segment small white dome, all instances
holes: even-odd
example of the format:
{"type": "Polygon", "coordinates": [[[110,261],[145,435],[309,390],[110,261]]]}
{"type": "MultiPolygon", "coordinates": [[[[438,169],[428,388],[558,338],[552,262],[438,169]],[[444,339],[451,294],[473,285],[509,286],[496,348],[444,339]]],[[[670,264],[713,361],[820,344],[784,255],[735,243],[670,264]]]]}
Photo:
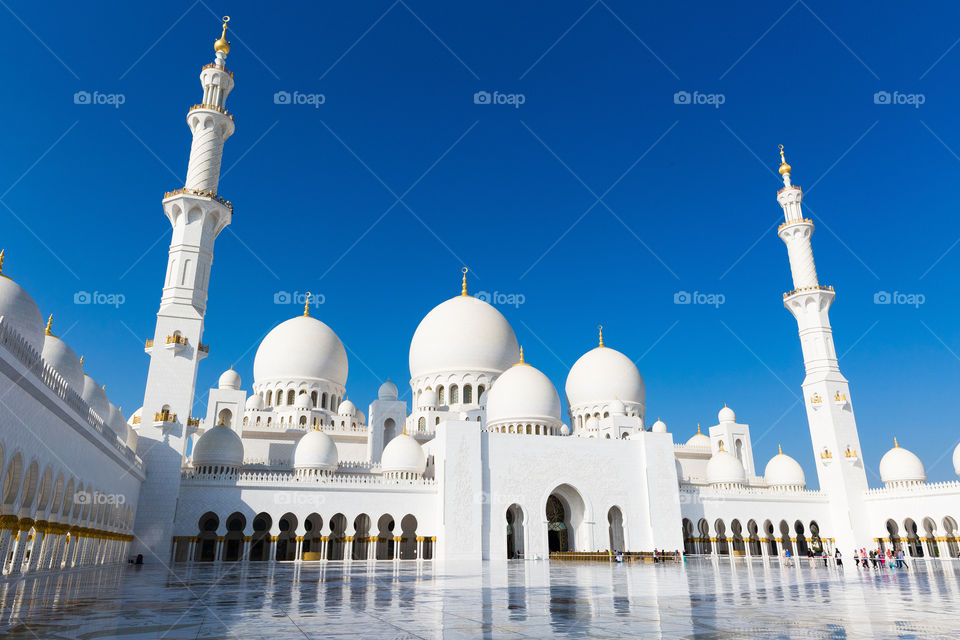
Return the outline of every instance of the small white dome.
{"type": "Polygon", "coordinates": [[[422,475],[426,468],[426,457],[420,444],[410,435],[402,434],[393,438],[384,448],[381,459],[381,469],[383,473],[410,473],[422,475]]]}
{"type": "Polygon", "coordinates": [[[241,379],[238,373],[231,368],[221,374],[218,383],[218,389],[239,389],[241,386],[241,379]]]}
{"type": "Polygon", "coordinates": [[[686,446],[705,448],[709,449],[711,445],[710,438],[700,431],[700,427],[698,424],[697,433],[685,442],[686,446]]]}
{"type": "Polygon", "coordinates": [[[725,405],[718,413],[718,421],[721,423],[736,423],[736,416],[734,411],[725,405]]]}
{"type": "Polygon", "coordinates": [[[611,416],[626,416],[626,409],[624,404],[619,398],[615,398],[608,406],[608,410],[611,416]]]}
{"type": "Polygon", "coordinates": [[[419,324],[412,339],[409,354],[409,365],[411,377],[415,379],[432,374],[447,372],[473,372],[499,375],[519,360],[519,347],[513,330],[506,318],[490,304],[466,294],[447,300],[430,311],[419,324]]]}
{"type": "Polygon", "coordinates": [[[42,352],[44,340],[44,320],[38,307],[30,295],[21,287],[6,275],[0,275],[0,314],[3,318],[3,323],[12,328],[38,353],[42,352]]]}
{"type": "Polygon", "coordinates": [[[231,467],[239,467],[243,464],[244,448],[240,436],[230,427],[220,425],[207,430],[203,434],[197,441],[193,448],[192,459],[194,467],[209,465],[221,465],[231,467]]]}
{"type": "Polygon", "coordinates": [[[426,388],[420,395],[417,402],[417,408],[433,408],[437,406],[438,400],[437,394],[435,390],[431,388],[426,388]]]}
{"type": "Polygon", "coordinates": [[[41,355],[44,361],[61,375],[69,386],[78,394],[82,393],[84,384],[82,364],[76,354],[64,341],[53,335],[47,334],[44,338],[42,351],[41,355]]]}
{"type": "Polygon", "coordinates": [[[378,399],[386,401],[396,401],[398,397],[398,390],[395,384],[388,380],[381,385],[378,391],[378,399]]]}
{"type": "Polygon", "coordinates": [[[594,416],[590,416],[585,423],[585,430],[589,432],[595,432],[599,430],[599,420],[594,416]]]}
{"type": "Polygon", "coordinates": [[[278,378],[298,380],[304,379],[329,381],[340,386],[346,385],[348,369],[347,355],[342,343],[333,330],[321,321],[308,316],[298,316],[284,322],[270,331],[258,347],[254,363],[254,379],[259,382],[278,378]]]}
{"type": "Polygon", "coordinates": [[[805,476],[801,466],[796,460],[785,454],[781,451],[768,462],[765,468],[764,475],[764,479],[767,484],[772,487],[779,487],[796,488],[801,489],[805,487],[805,476]]]}
{"type": "Polygon", "coordinates": [[[313,469],[332,472],[338,468],[338,451],[332,438],[321,430],[311,430],[301,437],[295,448],[293,463],[294,469],[313,469]]]}
{"type": "Polygon", "coordinates": [[[960,477],[960,444],[958,444],[954,451],[953,456],[953,464],[955,472],[960,477]]]}
{"type": "Polygon", "coordinates": [[[745,469],[740,461],[736,456],[729,452],[724,450],[716,451],[707,463],[706,472],[707,482],[712,485],[721,484],[726,484],[741,485],[745,483],[746,479],[745,469]]]}
{"type": "Polygon", "coordinates": [[[312,409],[313,407],[312,401],[310,395],[306,393],[300,393],[296,398],[294,402],[294,408],[299,409],[312,409]]]}
{"type": "Polygon", "coordinates": [[[90,406],[104,422],[106,427],[109,416],[109,401],[106,394],[101,385],[100,385],[88,375],[84,374],[84,383],[81,396],[84,401],[90,406]]]}
{"type": "Polygon", "coordinates": [[[597,347],[581,356],[571,369],[566,381],[565,388],[568,405],[572,407],[593,404],[605,404],[617,399],[626,405],[643,405],[645,401],[645,388],[642,376],[634,363],[625,355],[617,350],[606,347],[597,347]]]}
{"type": "Polygon", "coordinates": [[[106,423],[109,427],[117,436],[122,441],[126,441],[127,429],[128,427],[122,413],[113,403],[108,401],[108,416],[106,420],[106,423]]]}
{"type": "Polygon", "coordinates": [[[663,421],[659,419],[652,425],[652,432],[657,433],[667,433],[667,426],[663,421]]]}
{"type": "Polygon", "coordinates": [[[563,424],[560,429],[560,432],[561,436],[569,436],[570,434],[570,428],[567,424],[563,424]]]}
{"type": "Polygon", "coordinates": [[[262,397],[258,394],[252,394],[246,401],[245,406],[247,410],[262,410],[264,407],[264,402],[262,397]]]}
{"type": "Polygon", "coordinates": [[[560,424],[562,410],[558,393],[548,377],[533,366],[523,363],[514,366],[503,373],[490,388],[486,406],[486,414],[487,424],[510,421],[527,420],[560,424]]]}
{"type": "Polygon", "coordinates": [[[348,399],[343,400],[338,407],[338,415],[345,417],[354,417],[356,412],[356,408],[354,404],[348,399]]]}
{"type": "Polygon", "coordinates": [[[925,469],[921,460],[914,454],[908,450],[900,447],[895,438],[895,446],[884,455],[879,464],[879,469],[882,481],[887,485],[896,484],[913,484],[924,483],[926,479],[925,469]]]}

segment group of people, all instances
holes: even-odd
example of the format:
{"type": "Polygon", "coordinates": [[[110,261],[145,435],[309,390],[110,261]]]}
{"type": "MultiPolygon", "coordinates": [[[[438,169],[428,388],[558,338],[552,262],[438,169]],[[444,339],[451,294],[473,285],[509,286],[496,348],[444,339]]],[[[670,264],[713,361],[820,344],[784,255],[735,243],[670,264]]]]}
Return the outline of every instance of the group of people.
{"type": "Polygon", "coordinates": [[[888,566],[892,568],[909,568],[905,559],[905,554],[902,548],[890,549],[885,550],[878,548],[867,551],[864,547],[854,551],[854,556],[858,567],[868,568],[868,562],[871,569],[883,569],[888,566]]]}
{"type": "MultiPolygon", "coordinates": [[[[822,561],[824,567],[828,567],[828,560],[830,556],[826,550],[822,549],[818,551],[808,548],[807,553],[808,565],[815,566],[816,561],[822,561]]],[[[787,566],[793,566],[793,552],[789,549],[785,549],[783,556],[783,563],[787,566]]],[[[836,566],[842,566],[842,555],[838,549],[834,554],[835,562],[836,566]]]]}

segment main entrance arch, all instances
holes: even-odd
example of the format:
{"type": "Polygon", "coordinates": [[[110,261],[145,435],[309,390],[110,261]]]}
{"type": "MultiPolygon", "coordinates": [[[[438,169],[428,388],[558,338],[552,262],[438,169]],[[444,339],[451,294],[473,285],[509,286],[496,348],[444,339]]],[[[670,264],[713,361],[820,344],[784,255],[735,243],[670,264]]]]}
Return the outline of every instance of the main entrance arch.
{"type": "Polygon", "coordinates": [[[584,502],[578,491],[569,485],[563,484],[554,489],[548,497],[545,506],[547,525],[548,551],[553,552],[575,551],[586,543],[579,539],[583,533],[581,529],[586,511],[584,502]]]}

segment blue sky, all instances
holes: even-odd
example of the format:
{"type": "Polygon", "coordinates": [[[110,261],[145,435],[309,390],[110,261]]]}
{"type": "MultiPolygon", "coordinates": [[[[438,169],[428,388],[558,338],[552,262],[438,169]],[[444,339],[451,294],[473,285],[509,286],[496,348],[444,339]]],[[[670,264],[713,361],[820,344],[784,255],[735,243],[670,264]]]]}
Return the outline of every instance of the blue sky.
{"type": "Polygon", "coordinates": [[[86,368],[128,413],[139,406],[148,363],[141,344],[153,331],[170,233],[159,203],[163,192],[183,185],[189,147],[185,111],[200,99],[199,68],[212,60],[219,15],[229,12],[236,88],[228,102],[238,127],[226,147],[220,193],[235,204],[234,222],[217,242],[205,336],[212,353],[200,366],[197,414],[220,372],[233,364],[250,387],[255,346],[269,329],[302,310],[273,302],[276,292],[320,291],[325,303],[313,313],[339,333],[350,354],[349,396],[364,408],[384,378],[406,382],[409,339],[425,312],[459,291],[460,267],[471,267],[470,290],[522,296],[523,305],[501,305],[531,361],[562,389],[569,366],[596,342],[596,325],[603,323],[606,343],[636,359],[647,384],[648,418],[662,417],[680,442],[713,421],[725,401],[751,426],[759,468],[783,445],[816,481],[800,389],[803,371],[795,321],[782,306],[781,293],[792,288],[785,248],[777,237],[778,144],[783,143],[816,228],[814,247],[821,282],[838,289],[832,319],[842,369],[849,380],[872,485],[877,485],[876,465],[895,437],[925,460],[932,481],[953,478],[949,455],[959,437],[956,394],[960,373],[955,277],[960,261],[953,189],[960,166],[960,122],[956,119],[960,8],[951,3],[871,4],[868,9],[819,1],[747,3],[491,2],[461,6],[417,1],[297,5],[204,1],[123,7],[8,3],[0,11],[4,135],[0,137],[0,214],[9,275],[28,288],[61,335],[86,359],[86,368]],[[674,304],[680,290],[723,296],[719,306],[674,304]],[[78,291],[123,296],[121,305],[73,303],[78,291]],[[923,304],[874,304],[880,291],[923,296],[923,304]],[[74,104],[77,91],[122,97],[122,104],[74,104]],[[274,94],[323,95],[323,104],[275,104],[274,94]],[[477,91],[522,97],[500,99],[523,104],[475,104],[477,91]],[[675,94],[686,91],[692,103],[676,104],[675,94]]]}

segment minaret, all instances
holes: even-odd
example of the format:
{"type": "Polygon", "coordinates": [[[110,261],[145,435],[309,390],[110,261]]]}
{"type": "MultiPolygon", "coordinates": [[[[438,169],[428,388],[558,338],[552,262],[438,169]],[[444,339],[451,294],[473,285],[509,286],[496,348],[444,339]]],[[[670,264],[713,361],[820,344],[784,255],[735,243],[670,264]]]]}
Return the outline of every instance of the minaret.
{"type": "Polygon", "coordinates": [[[785,185],[778,193],[777,199],[784,211],[785,222],[779,226],[778,234],[787,247],[794,288],[783,296],[784,305],[797,319],[806,375],[802,387],[815,458],[820,489],[830,495],[831,523],[819,523],[824,536],[836,538],[837,546],[847,555],[856,546],[863,546],[871,541],[862,501],[864,492],[868,488],[848,382],[840,371],[829,318],[829,310],[835,296],[833,286],[822,286],[818,280],[811,244],[814,227],[812,220],[803,218],[801,207],[803,194],[801,188],[791,183],[791,168],[780,145],[781,163],[779,171],[785,185]]]}
{"type": "Polygon", "coordinates": [[[232,205],[217,195],[224,140],[234,133],[234,119],[225,108],[226,99],[234,85],[233,75],[224,65],[231,46],[226,39],[228,17],[224,17],[222,36],[214,43],[215,61],[203,67],[200,77],[204,98],[187,112],[187,123],[193,137],[185,187],[164,194],[163,209],[173,229],[165,278],[153,339],[146,342],[145,350],[150,357],[137,450],[145,465],[147,479],[142,485],[135,529],[135,553],[143,553],[149,560],[169,561],[182,465],[190,433],[196,425],[190,415],[194,400],[198,361],[208,354],[208,346],[201,343],[214,243],[217,236],[232,220],[232,205]]]}

